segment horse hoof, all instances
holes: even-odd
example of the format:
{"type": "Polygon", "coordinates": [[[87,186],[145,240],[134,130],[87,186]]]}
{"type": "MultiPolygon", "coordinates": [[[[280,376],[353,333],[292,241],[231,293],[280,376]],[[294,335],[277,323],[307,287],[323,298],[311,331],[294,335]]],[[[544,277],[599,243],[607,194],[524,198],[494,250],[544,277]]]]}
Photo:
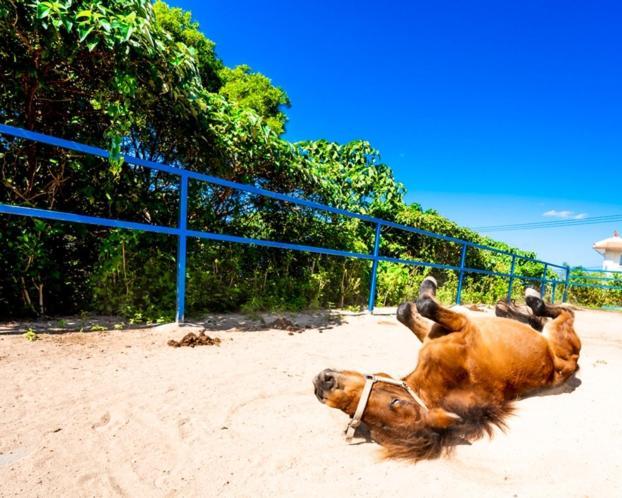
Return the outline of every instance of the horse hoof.
{"type": "Polygon", "coordinates": [[[396,316],[399,322],[409,327],[411,320],[411,312],[410,308],[411,304],[407,302],[398,305],[396,316]]]}
{"type": "Polygon", "coordinates": [[[438,286],[436,279],[433,276],[429,275],[423,281],[420,286],[419,295],[427,295],[436,296],[436,293],[438,286]]]}

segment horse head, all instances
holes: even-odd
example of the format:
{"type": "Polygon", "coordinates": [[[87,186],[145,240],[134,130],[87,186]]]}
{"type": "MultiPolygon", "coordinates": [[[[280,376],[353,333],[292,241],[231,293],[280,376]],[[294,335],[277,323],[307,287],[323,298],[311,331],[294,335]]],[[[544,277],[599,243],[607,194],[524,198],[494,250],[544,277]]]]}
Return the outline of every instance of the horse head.
{"type": "MultiPolygon", "coordinates": [[[[423,403],[414,398],[407,389],[395,384],[380,381],[373,384],[362,413],[361,419],[368,429],[372,438],[386,448],[388,456],[416,459],[437,457],[441,452],[445,437],[451,428],[460,424],[462,420],[460,416],[439,407],[428,410],[423,403]]],[[[360,373],[352,371],[340,371],[325,369],[316,376],[313,381],[316,396],[320,401],[328,406],[339,409],[354,418],[366,384],[367,377],[360,373]]],[[[381,373],[375,375],[379,378],[390,379],[388,375],[381,373]]]]}

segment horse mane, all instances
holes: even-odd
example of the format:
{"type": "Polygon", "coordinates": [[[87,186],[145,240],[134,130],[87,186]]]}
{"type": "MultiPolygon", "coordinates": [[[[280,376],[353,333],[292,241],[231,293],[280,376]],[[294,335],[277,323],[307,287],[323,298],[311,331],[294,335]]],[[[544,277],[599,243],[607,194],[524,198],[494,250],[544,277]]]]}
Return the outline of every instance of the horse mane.
{"type": "Polygon", "coordinates": [[[384,433],[381,444],[385,447],[383,457],[413,460],[413,461],[436,458],[444,454],[450,454],[458,444],[467,444],[486,435],[489,437],[493,436],[495,426],[504,432],[507,426],[504,420],[514,412],[514,406],[510,403],[505,402],[501,404],[489,403],[466,407],[462,405],[448,403],[442,407],[461,416],[462,423],[447,429],[437,429],[426,427],[410,433],[384,433]]]}

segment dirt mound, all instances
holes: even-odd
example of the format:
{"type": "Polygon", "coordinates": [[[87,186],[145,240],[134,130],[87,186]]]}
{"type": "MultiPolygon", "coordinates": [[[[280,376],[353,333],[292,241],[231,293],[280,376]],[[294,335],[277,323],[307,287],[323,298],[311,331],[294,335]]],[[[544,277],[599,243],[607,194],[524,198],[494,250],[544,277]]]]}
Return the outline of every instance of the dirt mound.
{"type": "Polygon", "coordinates": [[[192,347],[205,345],[210,346],[214,345],[219,346],[222,341],[218,338],[212,338],[206,335],[204,331],[202,331],[197,335],[192,332],[185,335],[181,340],[182,341],[169,340],[167,344],[172,347],[181,347],[185,346],[192,347]]]}
{"type": "Polygon", "coordinates": [[[290,320],[286,318],[280,317],[282,318],[278,318],[271,322],[266,324],[265,327],[267,329],[272,329],[285,330],[291,332],[297,332],[302,330],[304,328],[297,325],[290,320]]]}

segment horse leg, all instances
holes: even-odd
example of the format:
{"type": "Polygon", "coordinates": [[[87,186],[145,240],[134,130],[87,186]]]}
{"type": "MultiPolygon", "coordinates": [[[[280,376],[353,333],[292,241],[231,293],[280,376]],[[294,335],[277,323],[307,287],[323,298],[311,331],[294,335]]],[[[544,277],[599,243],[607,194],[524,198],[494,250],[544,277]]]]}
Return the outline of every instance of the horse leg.
{"type": "Polygon", "coordinates": [[[553,355],[555,371],[553,385],[558,385],[564,382],[573,374],[578,370],[578,360],[581,347],[581,343],[573,328],[574,317],[570,311],[563,311],[557,318],[544,327],[543,334],[549,343],[549,347],[553,355]]]}
{"type": "Polygon", "coordinates": [[[573,313],[568,307],[548,304],[541,298],[539,293],[534,288],[527,288],[525,291],[525,299],[527,306],[529,306],[535,315],[541,317],[557,318],[563,311],[567,311],[573,313]]]}
{"type": "Polygon", "coordinates": [[[569,308],[545,303],[534,289],[526,289],[526,302],[536,315],[554,318],[544,326],[542,333],[548,343],[553,358],[555,370],[553,381],[553,385],[558,385],[566,381],[578,368],[578,359],[581,346],[581,342],[574,329],[574,312],[569,308]]]}
{"type": "Polygon", "coordinates": [[[437,282],[431,275],[425,278],[420,287],[419,297],[416,302],[416,308],[421,315],[437,323],[445,332],[445,334],[462,330],[469,322],[468,318],[462,314],[444,307],[435,299],[437,286],[437,282]]]}
{"type": "Polygon", "coordinates": [[[495,311],[495,316],[509,318],[529,325],[536,330],[541,332],[546,322],[546,318],[537,316],[520,311],[517,307],[504,301],[500,301],[496,304],[495,311]]]}
{"type": "Polygon", "coordinates": [[[422,343],[427,339],[433,339],[445,335],[454,331],[443,324],[423,315],[418,309],[419,303],[423,297],[424,301],[428,297],[435,299],[437,284],[435,279],[430,276],[423,281],[420,287],[417,303],[404,303],[399,306],[397,310],[397,319],[414,333],[422,343]]]}
{"type": "Polygon", "coordinates": [[[432,329],[436,324],[430,320],[420,315],[417,311],[413,303],[402,303],[397,310],[397,319],[414,333],[417,338],[423,343],[429,336],[432,329]]]}

